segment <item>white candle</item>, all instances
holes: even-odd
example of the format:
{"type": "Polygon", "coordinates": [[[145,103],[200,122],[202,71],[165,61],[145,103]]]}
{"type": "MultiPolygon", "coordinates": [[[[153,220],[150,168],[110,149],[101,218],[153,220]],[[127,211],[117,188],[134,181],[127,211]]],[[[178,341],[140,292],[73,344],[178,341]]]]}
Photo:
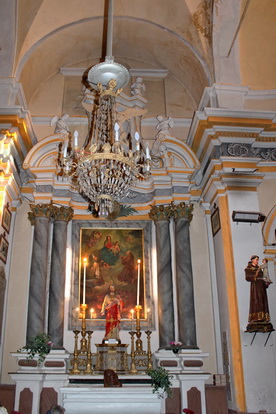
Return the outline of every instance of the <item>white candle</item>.
{"type": "Polygon", "coordinates": [[[74,147],[78,147],[78,132],[76,129],[74,132],[74,147]]]}
{"type": "Polygon", "coordinates": [[[133,325],[134,313],[134,309],[131,309],[131,331],[133,331],[133,325]]]}
{"type": "Polygon", "coordinates": [[[147,141],[146,146],[146,159],[151,159],[150,154],[149,148],[149,144],[147,141]]]}
{"type": "Polygon", "coordinates": [[[84,263],[84,269],[83,284],[83,304],[85,304],[86,290],[86,273],[87,259],[85,258],[83,259],[84,263]]]}
{"type": "Polygon", "coordinates": [[[137,131],[135,134],[136,146],[136,150],[139,151],[140,149],[139,137],[139,133],[137,131]]]}
{"type": "Polygon", "coordinates": [[[116,122],[114,126],[115,134],[115,142],[118,142],[119,140],[119,126],[117,122],[116,122]]]}
{"type": "Polygon", "coordinates": [[[63,153],[64,157],[64,159],[67,155],[67,142],[64,146],[64,155],[63,153]]]}
{"type": "Polygon", "coordinates": [[[151,309],[147,308],[147,330],[149,330],[149,318],[150,310],[151,309]]]}
{"type": "Polygon", "coordinates": [[[140,265],[141,261],[139,258],[137,262],[138,263],[138,267],[137,282],[137,306],[139,306],[139,302],[140,286],[140,265]]]}

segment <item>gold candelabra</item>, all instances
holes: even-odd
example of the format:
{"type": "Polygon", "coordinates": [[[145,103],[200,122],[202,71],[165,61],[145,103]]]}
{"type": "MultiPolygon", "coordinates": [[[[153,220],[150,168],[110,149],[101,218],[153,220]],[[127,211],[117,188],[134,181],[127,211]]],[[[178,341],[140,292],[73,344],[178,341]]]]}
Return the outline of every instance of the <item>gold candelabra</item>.
{"type": "Polygon", "coordinates": [[[135,309],[136,313],[136,331],[129,332],[131,339],[131,365],[129,373],[132,374],[137,374],[138,372],[137,367],[145,365],[146,362],[146,368],[148,369],[152,368],[152,364],[151,341],[151,337],[152,331],[149,330],[145,331],[147,338],[147,351],[143,349],[143,341],[141,338],[142,334],[141,329],[140,318],[142,307],[141,305],[136,305],[134,309],[135,309]],[[136,341],[133,339],[136,335],[136,341]]]}
{"type": "Polygon", "coordinates": [[[72,368],[69,373],[73,375],[85,374],[89,375],[93,373],[92,357],[91,348],[91,337],[94,332],[90,330],[86,331],[86,309],[89,307],[84,303],[80,305],[81,311],[81,316],[82,320],[81,331],[77,330],[73,330],[74,336],[74,349],[72,363],[72,368]],[[78,337],[81,332],[80,347],[78,349],[78,337]],[[86,367],[84,370],[78,369],[82,366],[86,367]]]}
{"type": "MultiPolygon", "coordinates": [[[[70,375],[89,375],[93,374],[93,355],[91,351],[91,339],[93,332],[92,330],[86,330],[86,311],[88,307],[85,303],[80,305],[81,313],[80,311],[81,321],[81,330],[73,330],[74,336],[74,348],[72,362],[72,367],[70,371],[70,375]],[[80,333],[81,335],[79,340],[80,333]]],[[[134,331],[132,325],[129,333],[131,338],[131,345],[130,360],[129,374],[135,375],[144,370],[151,369],[152,367],[151,338],[152,331],[148,329],[145,331],[146,339],[146,350],[144,350],[142,337],[141,324],[141,316],[142,306],[138,305],[135,306],[136,316],[136,328],[134,331]],[[140,367],[140,370],[136,369],[140,367]]]]}

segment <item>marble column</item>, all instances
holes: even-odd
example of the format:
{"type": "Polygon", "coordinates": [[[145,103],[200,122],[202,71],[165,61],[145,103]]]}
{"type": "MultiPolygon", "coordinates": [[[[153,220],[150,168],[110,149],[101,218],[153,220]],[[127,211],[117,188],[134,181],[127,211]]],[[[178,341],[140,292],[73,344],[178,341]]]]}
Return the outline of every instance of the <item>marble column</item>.
{"type": "Polygon", "coordinates": [[[47,289],[47,271],[48,257],[49,239],[50,221],[52,214],[53,208],[52,204],[38,204],[40,205],[31,204],[30,206],[32,211],[29,214],[29,219],[34,227],[34,232],[31,265],[30,274],[29,297],[27,324],[27,344],[30,339],[40,333],[45,332],[45,324],[47,297],[46,293],[47,289]]]}
{"type": "Polygon", "coordinates": [[[171,253],[170,230],[169,231],[170,221],[170,206],[165,207],[161,205],[152,207],[152,208],[149,214],[150,218],[155,222],[156,230],[157,265],[158,281],[158,306],[159,328],[159,346],[162,348],[169,346],[169,342],[175,340],[174,317],[173,292],[172,272],[171,253]]]}
{"type": "Polygon", "coordinates": [[[175,222],[175,245],[176,267],[176,286],[177,298],[178,320],[179,341],[187,348],[197,348],[196,335],[196,327],[194,302],[193,279],[190,240],[189,226],[192,216],[193,206],[182,203],[175,205],[171,203],[172,212],[175,222]]]}
{"type": "Polygon", "coordinates": [[[54,207],[54,218],[53,239],[51,261],[51,266],[49,290],[48,326],[48,333],[53,343],[53,348],[62,350],[63,346],[64,308],[64,295],[65,287],[66,265],[67,230],[67,225],[73,216],[73,209],[70,207],[54,207]]]}

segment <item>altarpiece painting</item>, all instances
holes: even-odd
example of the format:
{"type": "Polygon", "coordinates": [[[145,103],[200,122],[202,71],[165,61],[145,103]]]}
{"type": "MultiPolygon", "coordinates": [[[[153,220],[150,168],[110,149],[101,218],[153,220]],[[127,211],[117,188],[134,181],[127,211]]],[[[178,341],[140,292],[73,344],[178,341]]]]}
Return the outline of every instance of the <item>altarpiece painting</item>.
{"type": "Polygon", "coordinates": [[[136,305],[138,300],[142,307],[141,318],[141,325],[149,326],[152,311],[151,294],[151,266],[150,262],[151,250],[151,223],[147,221],[141,222],[96,223],[91,221],[75,221],[73,225],[73,280],[71,300],[71,328],[78,326],[78,316],[75,310],[79,307],[85,297],[85,302],[88,306],[86,313],[86,317],[94,328],[104,326],[104,316],[101,316],[102,303],[110,285],[114,285],[123,302],[123,308],[121,314],[121,329],[128,329],[131,322],[131,311],[136,305]],[[86,265],[82,259],[86,259],[86,265]]]}

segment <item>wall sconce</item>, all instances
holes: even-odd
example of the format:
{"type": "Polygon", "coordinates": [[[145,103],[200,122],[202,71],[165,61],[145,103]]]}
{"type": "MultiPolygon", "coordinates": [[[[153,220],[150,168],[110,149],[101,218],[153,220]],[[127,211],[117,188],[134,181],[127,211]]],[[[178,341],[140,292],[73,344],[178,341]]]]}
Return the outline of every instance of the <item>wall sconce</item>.
{"type": "Polygon", "coordinates": [[[266,216],[259,212],[238,211],[237,211],[233,211],[232,215],[232,219],[234,222],[238,222],[257,223],[262,222],[265,220],[266,216]]]}

